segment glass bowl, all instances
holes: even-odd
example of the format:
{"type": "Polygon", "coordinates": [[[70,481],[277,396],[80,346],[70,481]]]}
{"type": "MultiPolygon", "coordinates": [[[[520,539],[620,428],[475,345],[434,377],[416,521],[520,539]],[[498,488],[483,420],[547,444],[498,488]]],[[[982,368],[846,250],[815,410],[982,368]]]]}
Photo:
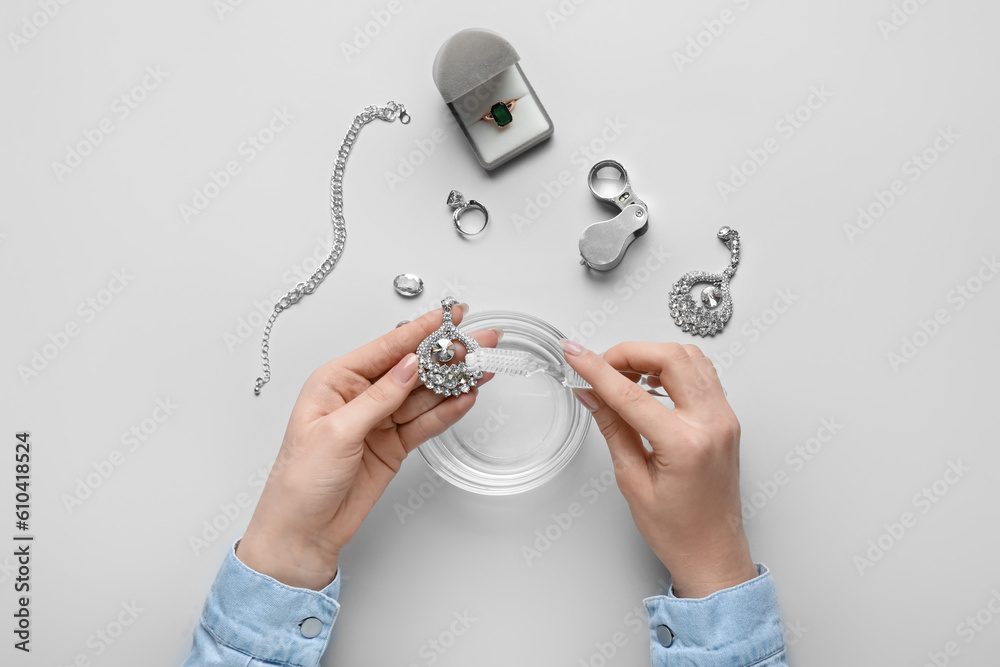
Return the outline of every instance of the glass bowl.
{"type": "MultiPolygon", "coordinates": [[[[444,479],[457,487],[485,495],[510,495],[533,489],[551,479],[568,464],[581,446],[592,420],[590,415],[570,391],[548,375],[540,373],[529,377],[496,376],[480,388],[475,406],[456,424],[443,434],[424,443],[418,450],[429,466],[444,479]]],[[[501,328],[505,333],[498,347],[528,351],[550,362],[566,363],[558,341],[564,337],[557,329],[536,317],[512,311],[486,311],[468,316],[462,321],[461,330],[467,333],[488,328],[501,328]]]]}

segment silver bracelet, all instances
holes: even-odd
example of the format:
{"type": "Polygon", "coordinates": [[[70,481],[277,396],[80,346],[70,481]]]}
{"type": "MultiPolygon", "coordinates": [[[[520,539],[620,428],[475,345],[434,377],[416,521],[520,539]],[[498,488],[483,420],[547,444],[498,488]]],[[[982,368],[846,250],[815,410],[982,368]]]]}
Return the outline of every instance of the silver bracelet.
{"type": "Polygon", "coordinates": [[[269,358],[269,340],[272,327],[279,313],[289,308],[304,296],[312,293],[333,269],[342,254],[346,239],[346,223],[343,213],[343,178],[347,159],[362,127],[376,119],[391,122],[398,118],[404,125],[410,122],[410,117],[404,106],[391,100],[383,107],[369,106],[356,116],[339,150],[331,176],[331,209],[334,234],[333,246],[328,256],[307,281],[300,282],[276,303],[272,313],[264,328],[261,346],[261,353],[263,376],[256,379],[253,393],[258,396],[262,388],[271,378],[269,358]]]}

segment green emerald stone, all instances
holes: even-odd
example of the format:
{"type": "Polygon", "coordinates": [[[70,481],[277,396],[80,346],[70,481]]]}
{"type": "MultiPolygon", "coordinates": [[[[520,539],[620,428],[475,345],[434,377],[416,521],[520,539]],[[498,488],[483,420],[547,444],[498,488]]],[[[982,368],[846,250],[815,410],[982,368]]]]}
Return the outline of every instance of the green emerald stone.
{"type": "Polygon", "coordinates": [[[498,127],[503,127],[512,122],[512,114],[504,102],[498,102],[491,107],[490,112],[498,127]]]}

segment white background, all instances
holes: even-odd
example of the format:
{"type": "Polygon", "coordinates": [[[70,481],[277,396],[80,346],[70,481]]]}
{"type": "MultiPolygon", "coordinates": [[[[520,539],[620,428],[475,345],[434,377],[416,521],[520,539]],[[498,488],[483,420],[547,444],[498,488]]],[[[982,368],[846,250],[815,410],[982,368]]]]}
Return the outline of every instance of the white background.
{"type": "MultiPolygon", "coordinates": [[[[312,369],[409,319],[450,291],[477,310],[513,308],[541,317],[597,349],[633,339],[698,342],[715,360],[743,426],[743,493],[746,503],[777,474],[786,483],[761,496],[747,526],[755,558],[773,569],[794,664],[920,664],[955,640],[950,665],[994,665],[1000,655],[1000,619],[969,633],[966,625],[1000,588],[997,564],[996,333],[1000,283],[982,261],[1000,250],[996,211],[998,5],[984,0],[905,3],[915,13],[889,33],[894,1],[602,2],[492,3],[402,1],[394,15],[385,3],[245,2],[228,12],[211,2],[72,2],[45,21],[37,2],[17,0],[3,4],[0,265],[3,299],[2,428],[0,534],[13,534],[13,435],[32,432],[33,650],[29,657],[12,650],[12,556],[0,557],[0,608],[3,664],[67,665],[81,653],[95,665],[178,664],[187,653],[198,612],[223,556],[250,519],[247,507],[206,548],[191,546],[239,497],[255,501],[301,383],[312,369]],[[446,37],[470,25],[495,29],[519,49],[522,67],[556,125],[554,138],[493,174],[482,172],[430,80],[432,58],[446,37]],[[322,288],[279,318],[272,341],[274,380],[255,399],[260,323],[255,302],[266,309],[324,254],[329,237],[328,176],[338,145],[356,112],[391,99],[406,104],[413,122],[366,126],[349,163],[345,186],[348,241],[344,258],[322,288]],[[612,217],[586,190],[586,170],[599,156],[621,159],[651,214],[651,228],[614,272],[596,276],[579,267],[576,240],[584,225],[612,217]],[[732,285],[736,313],[722,335],[705,341],[683,335],[667,316],[666,297],[670,284],[688,269],[722,270],[729,257],[714,232],[725,223],[741,231],[745,257],[732,285]],[[454,233],[444,198],[453,187],[486,204],[494,217],[486,234],[468,242],[454,233]],[[231,159],[241,170],[202,212],[185,220],[180,210],[231,159]],[[735,192],[724,198],[717,187],[771,137],[780,148],[735,192]],[[860,235],[844,231],[897,178],[906,191],[860,235]],[[251,162],[238,147],[267,126],[276,108],[295,117],[251,162]],[[917,181],[904,166],[949,128],[959,137],[917,181]],[[107,117],[114,129],[68,174],[54,167],[107,117]],[[180,406],[133,450],[121,437],[152,416],[158,399],[180,406]],[[121,464],[72,510],[64,500],[117,450],[121,464]],[[689,64],[675,60],[724,9],[732,20],[689,64]],[[913,502],[952,462],[971,468],[932,503],[913,502]],[[93,638],[133,601],[143,611],[109,647],[93,638]],[[422,275],[428,289],[414,302],[392,292],[392,277],[404,270],[422,275]],[[78,305],[102,297],[116,270],[132,278],[98,314],[78,305]],[[810,442],[826,418],[843,426],[828,443],[810,442]],[[815,86],[833,93],[819,109],[800,110],[815,86]],[[906,511],[917,521],[897,539],[886,531],[906,511]],[[123,118],[119,98],[138,87],[143,100],[123,118]],[[889,549],[868,567],[858,562],[880,540],[889,549]],[[806,120],[790,135],[779,122],[798,110],[806,120]],[[947,321],[927,337],[920,328],[941,309],[947,321]],[[161,83],[141,89],[147,67],[167,73],[161,83]],[[545,189],[565,170],[567,183],[554,198],[545,189]],[[30,373],[35,352],[53,357],[30,373]],[[807,462],[794,450],[813,447],[807,462]],[[34,34],[23,21],[46,24],[34,34]]],[[[627,639],[607,665],[647,665],[648,638],[626,619],[666,574],[638,535],[616,487],[594,495],[584,486],[610,467],[606,446],[593,428],[578,457],[553,483],[520,497],[482,498],[444,486],[401,522],[397,508],[427,480],[424,461],[413,455],[343,557],[343,607],[325,663],[347,665],[486,665],[602,665],[599,646],[621,631],[627,639]],[[521,551],[574,501],[585,513],[530,566],[521,551]],[[443,655],[428,653],[427,645],[464,611],[477,620],[443,655]]]]}

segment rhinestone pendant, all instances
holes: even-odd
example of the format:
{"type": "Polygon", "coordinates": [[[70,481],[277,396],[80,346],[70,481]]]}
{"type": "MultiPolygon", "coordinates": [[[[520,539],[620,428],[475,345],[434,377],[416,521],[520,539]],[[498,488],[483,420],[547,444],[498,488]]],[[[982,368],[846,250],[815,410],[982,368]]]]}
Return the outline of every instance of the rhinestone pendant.
{"type": "Polygon", "coordinates": [[[466,366],[464,362],[449,365],[441,362],[449,361],[454,357],[456,349],[455,342],[460,342],[466,348],[467,354],[479,349],[478,343],[471,337],[459,331],[453,322],[452,307],[458,303],[452,296],[441,300],[444,309],[442,326],[422,341],[417,349],[419,376],[426,386],[437,394],[447,396],[456,396],[470,391],[483,376],[483,372],[466,366]]]}
{"type": "Polygon", "coordinates": [[[670,314],[674,321],[683,331],[702,336],[713,336],[721,331],[732,316],[733,308],[729,285],[730,280],[735,273],[740,257],[740,240],[738,232],[728,227],[724,227],[718,231],[718,237],[731,251],[731,263],[720,275],[701,271],[692,271],[685,274],[674,284],[669,296],[670,314]],[[708,282],[707,287],[702,290],[699,304],[691,294],[692,287],[708,282]]]}

